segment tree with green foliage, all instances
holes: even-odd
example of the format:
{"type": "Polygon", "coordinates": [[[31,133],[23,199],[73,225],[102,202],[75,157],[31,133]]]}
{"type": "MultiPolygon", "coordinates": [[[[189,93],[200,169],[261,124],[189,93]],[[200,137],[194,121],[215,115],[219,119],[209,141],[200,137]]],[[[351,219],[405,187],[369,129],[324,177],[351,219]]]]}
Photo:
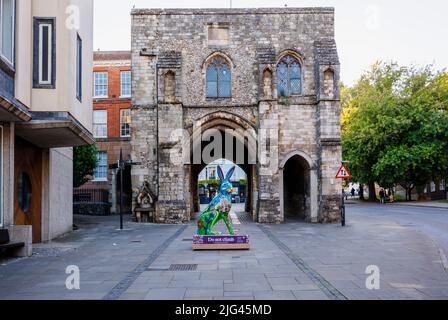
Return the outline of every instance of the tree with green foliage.
{"type": "Polygon", "coordinates": [[[73,166],[73,182],[75,188],[79,187],[89,181],[88,176],[92,176],[97,165],[97,150],[95,145],[86,145],[88,146],[74,147],[73,150],[74,155],[73,166]]]}
{"type": "Polygon", "coordinates": [[[402,138],[398,141],[391,141],[380,154],[379,160],[373,169],[378,182],[382,185],[389,186],[398,183],[406,190],[407,199],[411,201],[411,193],[415,187],[420,195],[426,184],[438,178],[446,178],[448,168],[448,116],[447,112],[448,102],[447,96],[448,88],[446,84],[447,74],[434,74],[429,68],[422,70],[409,70],[407,75],[398,117],[402,120],[402,125],[393,132],[388,132],[402,138]],[[445,80],[445,86],[442,85],[445,80]]]}
{"type": "Polygon", "coordinates": [[[355,181],[369,185],[369,200],[377,200],[374,186],[377,181],[382,187],[389,188],[399,184],[406,189],[409,198],[413,189],[423,190],[424,185],[437,177],[446,177],[448,169],[448,116],[447,112],[448,88],[447,73],[435,73],[431,66],[422,69],[401,67],[393,63],[377,63],[351,88],[343,87],[341,91],[343,108],[342,117],[342,139],[344,158],[350,161],[350,168],[355,181]]]}

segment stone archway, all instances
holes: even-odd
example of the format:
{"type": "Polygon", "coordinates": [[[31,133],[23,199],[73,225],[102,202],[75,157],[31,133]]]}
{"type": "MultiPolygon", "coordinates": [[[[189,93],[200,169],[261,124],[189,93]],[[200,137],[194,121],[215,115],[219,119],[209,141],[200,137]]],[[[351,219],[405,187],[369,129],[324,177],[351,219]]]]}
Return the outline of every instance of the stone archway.
{"type": "Polygon", "coordinates": [[[280,165],[280,184],[279,182],[281,215],[284,217],[293,217],[302,219],[306,221],[317,222],[318,216],[318,193],[317,172],[315,164],[307,154],[301,151],[293,151],[284,158],[280,165]]]}
{"type": "Polygon", "coordinates": [[[237,164],[245,173],[247,177],[247,185],[246,212],[250,213],[255,221],[256,217],[257,202],[255,195],[255,191],[258,185],[258,179],[256,163],[257,147],[256,133],[254,127],[245,120],[238,116],[230,113],[222,112],[215,112],[207,115],[197,121],[194,128],[190,128],[191,138],[190,142],[191,160],[186,171],[190,188],[190,195],[187,200],[191,209],[191,215],[199,211],[198,178],[201,171],[210,163],[216,160],[225,159],[237,164]],[[215,155],[206,161],[202,157],[199,164],[193,155],[198,151],[202,156],[202,152],[213,140],[202,141],[200,135],[207,135],[210,131],[220,135],[223,142],[221,152],[215,155]],[[233,141],[232,146],[232,152],[228,153],[228,140],[230,137],[233,141]],[[241,160],[241,151],[243,151],[244,155],[241,160]]]}

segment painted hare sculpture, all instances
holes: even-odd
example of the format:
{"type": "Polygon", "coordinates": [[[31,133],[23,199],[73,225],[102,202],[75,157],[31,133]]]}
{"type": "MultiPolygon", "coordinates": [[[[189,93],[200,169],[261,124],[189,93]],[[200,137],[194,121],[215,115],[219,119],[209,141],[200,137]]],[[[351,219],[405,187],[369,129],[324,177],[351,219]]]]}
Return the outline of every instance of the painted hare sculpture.
{"type": "Polygon", "coordinates": [[[221,182],[219,194],[215,197],[209,205],[201,214],[198,221],[197,235],[219,235],[222,233],[213,232],[213,229],[220,220],[224,221],[231,236],[235,234],[229,214],[232,206],[231,199],[233,191],[233,187],[230,180],[235,170],[235,167],[231,168],[225,178],[221,166],[218,166],[217,171],[221,182]]]}

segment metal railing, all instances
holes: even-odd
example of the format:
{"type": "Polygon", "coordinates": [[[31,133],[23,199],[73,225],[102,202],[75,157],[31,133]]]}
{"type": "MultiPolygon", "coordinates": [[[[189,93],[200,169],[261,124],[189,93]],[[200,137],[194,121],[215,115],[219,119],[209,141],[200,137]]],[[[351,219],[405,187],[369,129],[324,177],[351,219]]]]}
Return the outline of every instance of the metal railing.
{"type": "Polygon", "coordinates": [[[109,191],[104,189],[74,189],[73,192],[73,200],[74,204],[84,203],[85,204],[108,204],[109,202],[109,191]]]}

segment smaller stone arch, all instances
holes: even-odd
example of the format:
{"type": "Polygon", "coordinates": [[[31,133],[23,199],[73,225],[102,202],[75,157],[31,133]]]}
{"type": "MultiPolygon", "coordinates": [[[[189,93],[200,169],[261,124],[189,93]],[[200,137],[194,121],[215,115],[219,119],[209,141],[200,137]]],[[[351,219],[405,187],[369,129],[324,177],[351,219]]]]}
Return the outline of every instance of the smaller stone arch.
{"type": "Polygon", "coordinates": [[[287,154],[280,163],[280,164],[279,168],[282,169],[284,168],[288,160],[295,156],[299,156],[305,160],[310,170],[314,170],[316,166],[315,165],[314,161],[312,159],[308,154],[303,151],[299,150],[294,150],[287,154]]]}
{"type": "Polygon", "coordinates": [[[164,75],[164,96],[165,102],[171,103],[170,102],[175,102],[176,89],[176,85],[175,74],[172,70],[168,70],[164,75]]]}
{"type": "Polygon", "coordinates": [[[219,57],[225,59],[226,61],[229,65],[232,70],[235,66],[233,62],[233,60],[229,55],[222,51],[216,51],[207,56],[207,58],[203,61],[202,68],[203,72],[205,73],[207,67],[210,62],[211,61],[215,58],[219,57]]]}
{"type": "Polygon", "coordinates": [[[295,211],[298,211],[301,218],[311,222],[318,222],[318,189],[317,166],[310,156],[306,152],[299,150],[294,150],[287,154],[280,163],[279,168],[280,212],[283,220],[286,212],[291,203],[290,199],[298,196],[298,203],[293,204],[300,207],[295,211]],[[288,184],[296,186],[299,186],[298,195],[297,190],[287,190],[288,184]],[[299,173],[299,176],[295,177],[291,176],[295,173],[299,173]]]}
{"type": "Polygon", "coordinates": [[[300,64],[303,66],[305,58],[304,54],[298,50],[294,49],[285,49],[278,54],[277,57],[276,65],[280,62],[282,58],[288,55],[292,55],[294,57],[299,60],[300,64]]]}

